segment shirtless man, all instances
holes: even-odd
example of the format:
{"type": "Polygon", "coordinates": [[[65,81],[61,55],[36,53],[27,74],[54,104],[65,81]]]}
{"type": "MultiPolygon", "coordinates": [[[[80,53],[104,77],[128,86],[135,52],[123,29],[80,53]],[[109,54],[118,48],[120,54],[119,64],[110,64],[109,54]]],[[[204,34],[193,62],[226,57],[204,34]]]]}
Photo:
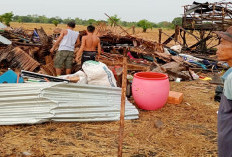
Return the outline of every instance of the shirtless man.
{"type": "Polygon", "coordinates": [[[67,25],[67,29],[62,30],[59,37],[53,46],[50,50],[51,53],[53,53],[55,49],[59,46],[58,51],[56,54],[54,61],[54,65],[56,70],[56,73],[58,76],[61,75],[61,69],[63,66],[64,65],[66,70],[66,74],[70,74],[71,72],[73,60],[74,54],[74,49],[75,47],[78,43],[79,42],[78,37],[79,33],[75,31],[74,32],[75,24],[75,23],[71,21],[67,25]]]}
{"type": "MultiPolygon", "coordinates": [[[[94,34],[95,28],[95,27],[91,25],[87,27],[87,35],[82,37],[82,40],[80,50],[79,48],[78,54],[81,54],[83,52],[81,61],[81,65],[86,61],[90,60],[94,60],[95,62],[95,57],[97,52],[98,52],[98,57],[99,57],[101,52],[100,39],[94,34]],[[97,47],[97,51],[96,50],[97,47]]],[[[76,61],[78,61],[78,57],[76,57],[76,61]]]]}

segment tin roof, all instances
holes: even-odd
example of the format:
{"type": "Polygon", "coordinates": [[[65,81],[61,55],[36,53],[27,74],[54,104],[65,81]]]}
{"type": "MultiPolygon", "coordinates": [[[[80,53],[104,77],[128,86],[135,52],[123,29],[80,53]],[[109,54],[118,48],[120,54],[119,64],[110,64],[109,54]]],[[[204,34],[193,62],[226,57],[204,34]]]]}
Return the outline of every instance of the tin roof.
{"type": "MultiPolygon", "coordinates": [[[[121,90],[121,88],[115,87],[108,87],[88,85],[81,85],[70,83],[59,83],[50,82],[46,83],[32,83],[10,84],[0,84],[1,89],[0,94],[0,125],[28,124],[32,124],[44,122],[49,121],[57,121],[70,122],[72,121],[79,122],[88,121],[86,122],[95,121],[114,121],[120,119],[121,90]]],[[[139,113],[137,109],[128,101],[126,101],[125,114],[125,119],[137,119],[139,113]]]]}

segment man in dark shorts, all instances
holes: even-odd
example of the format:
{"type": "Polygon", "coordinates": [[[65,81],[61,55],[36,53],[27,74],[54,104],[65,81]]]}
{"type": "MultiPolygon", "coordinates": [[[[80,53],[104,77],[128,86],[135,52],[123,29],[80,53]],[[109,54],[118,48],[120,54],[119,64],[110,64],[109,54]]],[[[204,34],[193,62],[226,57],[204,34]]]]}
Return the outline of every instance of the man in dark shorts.
{"type": "Polygon", "coordinates": [[[54,65],[56,69],[56,73],[58,76],[61,75],[61,69],[64,65],[65,66],[66,72],[66,74],[70,74],[71,72],[74,55],[74,52],[75,44],[78,44],[78,37],[79,33],[75,31],[74,32],[75,24],[75,23],[71,21],[67,25],[67,29],[61,31],[59,38],[57,40],[51,49],[50,51],[52,54],[58,45],[59,45],[58,51],[56,54],[54,61],[54,65]]]}
{"type": "MultiPolygon", "coordinates": [[[[221,97],[220,105],[218,113],[218,153],[219,157],[232,157],[232,68],[230,68],[225,73],[222,77],[222,78],[224,82],[224,89],[223,93],[221,97]]],[[[232,67],[232,30],[232,26],[225,31],[227,32],[216,32],[217,35],[221,37],[221,41],[220,45],[217,46],[217,54],[218,60],[222,61],[226,61],[230,67],[232,67]]]]}
{"type": "MultiPolygon", "coordinates": [[[[80,48],[78,52],[78,54],[81,54],[83,52],[81,61],[81,65],[86,61],[90,60],[94,60],[95,62],[95,58],[98,51],[98,57],[100,56],[101,50],[100,40],[96,35],[95,33],[94,35],[95,27],[91,25],[87,27],[87,35],[82,37],[81,47],[80,48]]],[[[78,61],[78,59],[76,56],[76,61],[78,61]]]]}

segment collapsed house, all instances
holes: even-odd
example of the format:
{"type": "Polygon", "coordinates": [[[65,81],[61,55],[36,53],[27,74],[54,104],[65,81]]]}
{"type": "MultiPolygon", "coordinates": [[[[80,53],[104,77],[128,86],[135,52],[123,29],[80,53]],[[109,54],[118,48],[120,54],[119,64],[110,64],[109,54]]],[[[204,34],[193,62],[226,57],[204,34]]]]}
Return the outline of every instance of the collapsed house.
{"type": "MultiPolygon", "coordinates": [[[[123,51],[126,47],[127,52],[128,62],[128,71],[134,72],[139,71],[151,71],[155,69],[159,71],[167,73],[170,75],[170,79],[173,80],[177,77],[181,77],[184,80],[190,80],[192,79],[190,71],[188,73],[189,66],[194,66],[184,61],[183,58],[177,55],[172,55],[169,53],[165,53],[163,45],[156,42],[150,41],[145,40],[128,34],[122,35],[115,33],[109,29],[97,27],[98,33],[100,38],[103,51],[100,56],[99,61],[103,62],[112,69],[116,66],[122,66],[123,51]],[[185,73],[181,73],[182,71],[186,71],[185,73]],[[166,65],[166,63],[170,63],[166,65]]],[[[25,30],[21,28],[1,31],[0,34],[1,35],[11,41],[13,43],[8,45],[1,43],[0,46],[0,68],[3,69],[7,69],[7,68],[24,70],[53,76],[56,76],[55,70],[53,64],[53,55],[49,51],[52,46],[52,42],[55,36],[48,36],[42,28],[33,30],[25,30]]],[[[80,64],[74,62],[72,72],[77,72],[80,68],[80,64]]],[[[80,33],[83,35],[85,33],[80,33]]],[[[76,51],[79,49],[77,47],[76,51]]]]}
{"type": "MultiPolygon", "coordinates": [[[[204,54],[206,56],[210,54],[215,54],[215,48],[220,42],[218,36],[213,31],[225,31],[228,27],[232,25],[232,3],[230,2],[200,3],[194,1],[193,4],[184,6],[184,12],[182,16],[182,26],[176,26],[175,31],[169,38],[161,44],[166,45],[173,40],[182,46],[182,50],[186,53],[204,54]],[[187,39],[187,35],[191,36],[193,41],[195,42],[194,44],[190,43],[187,39]]],[[[162,33],[166,35],[163,31],[162,33]]]]}

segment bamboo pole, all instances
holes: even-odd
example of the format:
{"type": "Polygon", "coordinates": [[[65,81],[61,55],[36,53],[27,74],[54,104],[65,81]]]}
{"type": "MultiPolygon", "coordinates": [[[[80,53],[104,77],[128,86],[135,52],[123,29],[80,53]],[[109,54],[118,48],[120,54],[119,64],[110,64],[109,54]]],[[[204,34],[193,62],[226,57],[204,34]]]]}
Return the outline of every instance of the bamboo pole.
{"type": "Polygon", "coordinates": [[[118,150],[118,157],[122,157],[122,149],[123,141],[124,125],[125,108],[126,91],[127,81],[127,48],[124,48],[123,55],[123,70],[122,85],[121,102],[120,119],[120,126],[119,133],[118,150]]]}

